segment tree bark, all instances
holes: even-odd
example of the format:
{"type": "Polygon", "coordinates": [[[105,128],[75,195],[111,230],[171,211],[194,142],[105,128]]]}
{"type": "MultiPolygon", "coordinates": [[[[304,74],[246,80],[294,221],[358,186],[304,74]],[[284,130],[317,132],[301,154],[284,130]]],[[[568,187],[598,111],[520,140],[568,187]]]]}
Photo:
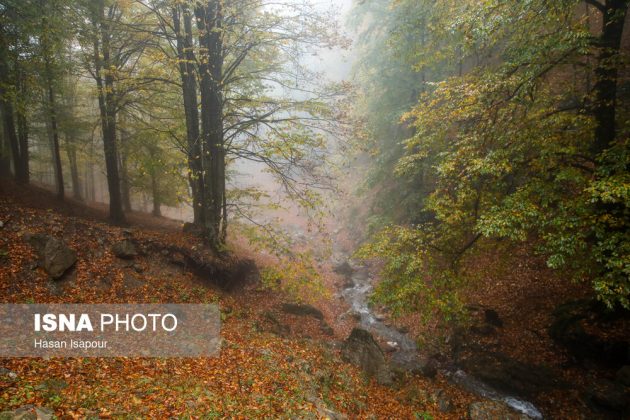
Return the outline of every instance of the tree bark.
{"type": "Polygon", "coordinates": [[[46,57],[47,88],[48,114],[51,133],[52,149],[52,155],[54,168],[57,199],[64,200],[65,195],[61,157],[60,152],[58,128],[57,122],[55,97],[52,82],[53,84],[52,71],[50,67],[49,57],[46,57]]]}
{"type": "Polygon", "coordinates": [[[114,81],[110,70],[111,66],[110,57],[110,28],[104,16],[105,9],[103,0],[99,0],[94,3],[93,25],[95,30],[94,41],[95,78],[97,83],[99,108],[100,112],[109,196],[109,218],[116,223],[124,223],[125,219],[121,200],[116,141],[116,110],[113,91],[114,81]],[[104,78],[102,72],[106,69],[104,78]]]}
{"type": "Polygon", "coordinates": [[[195,71],[195,55],[193,50],[192,31],[192,19],[191,12],[184,3],[172,8],[172,17],[175,33],[180,75],[182,83],[183,98],[187,132],[187,156],[189,171],[189,183],[192,191],[194,224],[204,225],[203,196],[203,180],[202,151],[199,127],[199,117],[197,93],[197,83],[195,71]],[[180,25],[183,19],[183,33],[180,25]]]}
{"type": "MultiPolygon", "coordinates": [[[[131,211],[132,209],[130,198],[130,186],[128,170],[128,162],[126,149],[128,140],[123,127],[119,128],[121,146],[119,155],[120,159],[119,165],[121,178],[121,182],[120,184],[122,205],[124,211],[131,211]]],[[[119,127],[124,125],[124,120],[121,113],[119,117],[119,127]]]]}
{"type": "Polygon", "coordinates": [[[617,93],[618,63],[615,62],[619,54],[624,26],[625,18],[629,4],[628,0],[605,0],[600,10],[602,14],[602,32],[596,43],[599,48],[598,63],[596,70],[596,82],[594,86],[595,103],[593,109],[593,114],[596,120],[595,139],[592,150],[596,156],[611,146],[615,138],[616,132],[616,113],[617,93]]]}
{"type": "Polygon", "coordinates": [[[81,184],[79,174],[77,159],[76,148],[74,142],[74,138],[66,132],[65,139],[65,144],[66,154],[69,162],[72,185],[73,198],[77,200],[82,200],[81,188],[81,184]]]}
{"type": "Polygon", "coordinates": [[[151,171],[151,179],[152,197],[153,207],[152,211],[152,215],[157,217],[161,216],[161,212],[160,207],[161,204],[159,191],[159,187],[155,171],[151,171]]]}
{"type": "MultiPolygon", "coordinates": [[[[22,171],[21,178],[23,183],[29,183],[30,179],[28,137],[29,128],[26,111],[23,106],[17,108],[17,133],[20,153],[21,167],[22,171]]],[[[16,63],[17,80],[18,90],[19,94],[24,98],[28,96],[27,88],[24,75],[18,64],[16,63]]]]}
{"type": "Polygon", "coordinates": [[[223,53],[222,12],[220,0],[210,0],[205,7],[197,7],[195,11],[199,32],[199,45],[204,53],[200,60],[201,86],[201,119],[203,146],[203,160],[204,209],[206,240],[216,250],[220,249],[224,242],[224,221],[227,215],[226,207],[224,203],[225,185],[225,163],[223,137],[223,102],[222,87],[223,53]]]}

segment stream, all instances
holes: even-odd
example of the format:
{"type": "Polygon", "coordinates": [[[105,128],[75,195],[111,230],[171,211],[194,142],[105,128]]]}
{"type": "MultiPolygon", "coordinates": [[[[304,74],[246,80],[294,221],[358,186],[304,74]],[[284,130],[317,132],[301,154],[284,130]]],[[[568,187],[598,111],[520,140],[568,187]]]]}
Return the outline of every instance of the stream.
{"type": "MultiPolygon", "coordinates": [[[[395,328],[386,325],[383,318],[375,314],[368,303],[369,297],[373,290],[373,279],[369,272],[368,267],[357,264],[349,259],[348,255],[338,251],[335,259],[337,263],[347,261],[354,270],[349,278],[353,285],[344,289],[341,294],[347,303],[351,306],[351,310],[357,319],[360,326],[385,341],[399,353],[398,357],[405,358],[406,354],[411,357],[418,351],[415,341],[395,328]]],[[[468,391],[487,399],[503,402],[513,409],[534,419],[542,419],[543,417],[539,410],[531,403],[514,396],[505,394],[471,376],[466,374],[463,370],[455,368],[443,372],[450,380],[468,391]]]]}

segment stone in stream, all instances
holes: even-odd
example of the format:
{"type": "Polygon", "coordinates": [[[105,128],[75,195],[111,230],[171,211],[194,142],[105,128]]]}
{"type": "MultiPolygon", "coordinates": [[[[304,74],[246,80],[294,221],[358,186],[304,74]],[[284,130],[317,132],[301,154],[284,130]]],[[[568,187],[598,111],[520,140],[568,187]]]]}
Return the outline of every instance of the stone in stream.
{"type": "Polygon", "coordinates": [[[363,370],[368,377],[374,377],[380,385],[392,385],[392,376],[382,350],[369,332],[363,329],[358,328],[354,328],[349,336],[345,341],[342,348],[341,356],[344,361],[359,367],[363,370]]]}
{"type": "Polygon", "coordinates": [[[52,236],[44,234],[28,234],[24,237],[33,247],[38,255],[39,259],[39,264],[50,276],[54,280],[61,278],[67,270],[75,264],[77,260],[77,255],[75,251],[67,246],[65,242],[52,236]]]}
{"type": "Polygon", "coordinates": [[[344,262],[338,264],[333,267],[333,271],[338,274],[348,277],[352,276],[355,270],[352,267],[348,262],[349,261],[342,261],[344,262]]]}

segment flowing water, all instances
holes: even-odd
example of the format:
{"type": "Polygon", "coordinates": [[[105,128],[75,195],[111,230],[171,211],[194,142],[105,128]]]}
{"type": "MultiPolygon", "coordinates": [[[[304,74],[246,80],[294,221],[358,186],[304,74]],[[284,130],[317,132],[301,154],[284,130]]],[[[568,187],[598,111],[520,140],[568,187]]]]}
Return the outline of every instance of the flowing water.
{"type": "MultiPolygon", "coordinates": [[[[355,264],[349,261],[354,270],[350,278],[352,285],[344,289],[341,294],[350,306],[353,314],[358,320],[360,326],[385,341],[400,353],[401,358],[405,358],[405,353],[411,355],[418,351],[415,341],[407,335],[384,323],[382,317],[375,314],[368,303],[370,294],[373,290],[373,279],[367,267],[355,264]]],[[[531,403],[510,395],[500,392],[459,369],[444,372],[452,381],[468,391],[487,399],[503,402],[515,410],[535,419],[542,419],[543,417],[539,410],[531,403]]],[[[348,259],[348,255],[338,252],[335,259],[337,263],[348,259]]]]}

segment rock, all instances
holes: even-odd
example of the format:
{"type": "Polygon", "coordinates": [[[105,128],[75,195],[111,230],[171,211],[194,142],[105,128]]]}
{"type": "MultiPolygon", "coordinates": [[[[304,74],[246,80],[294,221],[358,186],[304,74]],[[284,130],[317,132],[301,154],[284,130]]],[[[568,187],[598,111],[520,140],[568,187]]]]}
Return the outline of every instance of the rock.
{"type": "Polygon", "coordinates": [[[54,416],[54,411],[51,409],[44,407],[36,407],[35,410],[35,414],[37,415],[37,419],[40,420],[52,420],[54,416]]]}
{"type": "Polygon", "coordinates": [[[333,267],[333,272],[337,273],[346,277],[350,277],[354,272],[355,271],[348,262],[349,261],[343,261],[342,263],[338,264],[333,267]]]}
{"type": "Polygon", "coordinates": [[[503,327],[503,322],[496,311],[492,309],[485,309],[484,314],[485,322],[490,325],[497,327],[503,327]]]}
{"type": "Polygon", "coordinates": [[[10,370],[3,367],[0,367],[0,378],[7,380],[13,381],[17,378],[17,374],[14,372],[10,370]]]}
{"type": "Polygon", "coordinates": [[[131,273],[125,272],[123,278],[123,287],[127,290],[134,290],[139,288],[143,286],[144,282],[131,273]]]}
{"type": "Polygon", "coordinates": [[[31,233],[25,233],[24,239],[33,247],[36,252],[40,257],[43,255],[46,244],[51,237],[51,236],[44,234],[39,233],[35,234],[31,233]]]}
{"type": "Polygon", "coordinates": [[[436,402],[438,406],[439,411],[443,413],[448,413],[454,410],[454,406],[452,400],[448,396],[443,390],[440,389],[435,392],[433,397],[436,402]]]}
{"type": "Polygon", "coordinates": [[[13,420],[37,420],[37,415],[34,411],[34,407],[32,405],[28,405],[19,408],[12,412],[10,419],[13,420]]]}
{"type": "Polygon", "coordinates": [[[42,266],[52,279],[60,279],[66,271],[76,263],[77,259],[77,255],[75,251],[67,246],[64,241],[48,235],[42,234],[27,234],[26,239],[33,247],[38,255],[39,259],[39,265],[42,266]]]}
{"type": "Polygon", "coordinates": [[[362,318],[362,317],[361,313],[353,309],[351,309],[341,315],[339,319],[344,319],[349,317],[356,321],[356,322],[360,322],[362,318]]]}
{"type": "Polygon", "coordinates": [[[624,387],[620,385],[604,379],[595,382],[586,392],[586,397],[593,407],[597,409],[602,409],[605,411],[611,411],[619,413],[622,413],[630,407],[630,395],[624,387]]]}
{"type": "Polygon", "coordinates": [[[459,362],[463,370],[467,372],[474,377],[501,391],[527,397],[556,388],[561,385],[552,371],[546,367],[527,364],[511,358],[501,353],[485,352],[478,352],[470,355],[459,362]]]}
{"type": "Polygon", "coordinates": [[[54,417],[54,412],[52,409],[44,407],[36,407],[31,404],[29,404],[12,411],[8,411],[0,412],[0,420],[52,420],[54,417]]]}
{"type": "Polygon", "coordinates": [[[334,329],[329,325],[325,322],[322,322],[320,326],[321,331],[326,335],[329,336],[333,336],[334,334],[334,329]]]}
{"type": "Polygon", "coordinates": [[[293,315],[304,316],[310,316],[320,320],[324,320],[323,314],[320,310],[310,305],[306,304],[283,303],[281,307],[282,311],[293,315]]]}
{"type": "Polygon", "coordinates": [[[630,387],[630,365],[625,365],[617,371],[615,379],[616,379],[616,382],[620,384],[625,386],[630,387]]]}
{"type": "Polygon", "coordinates": [[[36,390],[43,390],[52,391],[57,393],[68,387],[68,384],[64,379],[50,378],[40,384],[35,387],[36,390]]]}
{"type": "Polygon", "coordinates": [[[318,418],[333,420],[346,420],[347,416],[341,413],[335,411],[328,408],[325,402],[319,398],[318,399],[317,395],[312,391],[306,393],[305,399],[316,407],[318,414],[318,418]]]}
{"type": "Polygon", "coordinates": [[[517,413],[512,410],[506,405],[500,402],[494,401],[483,401],[472,403],[469,407],[469,420],[527,420],[531,418],[525,415],[526,414],[517,413]]]}
{"type": "Polygon", "coordinates": [[[385,344],[385,350],[388,352],[394,352],[398,350],[399,350],[399,345],[397,342],[393,341],[387,341],[385,344]]]}
{"type": "Polygon", "coordinates": [[[290,327],[280,322],[273,313],[269,311],[264,311],[263,316],[269,326],[266,330],[271,333],[280,337],[286,337],[290,335],[291,331],[290,327]]]}
{"type": "Polygon", "coordinates": [[[129,259],[137,256],[137,251],[135,246],[133,242],[129,239],[124,239],[113,244],[112,249],[111,247],[112,252],[116,257],[124,259],[129,259]]]}
{"type": "Polygon", "coordinates": [[[384,356],[383,352],[373,337],[368,331],[358,328],[354,328],[349,336],[345,341],[342,348],[341,357],[345,361],[359,367],[365,372],[368,377],[373,377],[382,385],[392,385],[392,376],[384,356]]]}
{"type": "Polygon", "coordinates": [[[181,267],[185,267],[186,265],[186,259],[184,255],[182,253],[178,252],[174,252],[169,255],[169,261],[170,263],[181,267]]]}
{"type": "Polygon", "coordinates": [[[398,351],[393,354],[390,361],[390,366],[393,371],[400,373],[409,373],[413,375],[421,375],[430,378],[434,378],[437,374],[437,370],[438,364],[434,359],[423,357],[412,351],[398,351]]]}

